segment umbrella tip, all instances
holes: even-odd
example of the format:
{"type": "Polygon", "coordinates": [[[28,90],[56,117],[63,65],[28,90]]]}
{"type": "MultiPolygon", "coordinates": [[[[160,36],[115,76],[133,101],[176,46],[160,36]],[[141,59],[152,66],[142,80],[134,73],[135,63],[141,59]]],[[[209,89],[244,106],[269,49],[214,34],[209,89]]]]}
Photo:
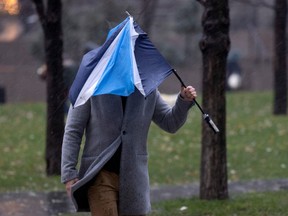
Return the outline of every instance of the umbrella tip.
{"type": "Polygon", "coordinates": [[[128,16],[132,17],[128,11],[125,11],[125,12],[128,16]]]}

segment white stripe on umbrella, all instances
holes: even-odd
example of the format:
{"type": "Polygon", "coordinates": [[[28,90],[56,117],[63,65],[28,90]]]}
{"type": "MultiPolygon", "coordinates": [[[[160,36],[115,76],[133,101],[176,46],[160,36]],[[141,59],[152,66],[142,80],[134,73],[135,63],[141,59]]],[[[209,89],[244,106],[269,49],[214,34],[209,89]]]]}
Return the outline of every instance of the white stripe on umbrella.
{"type": "MultiPolygon", "coordinates": [[[[92,96],[97,85],[110,60],[110,58],[116,47],[124,31],[125,27],[124,27],[117,36],[106,51],[99,62],[93,70],[89,77],[83,86],[83,87],[80,92],[74,106],[76,107],[81,105],[83,104],[92,96]]],[[[135,43],[136,38],[133,42],[135,43]]],[[[127,22],[126,26],[129,23],[127,22]]],[[[135,60],[135,56],[134,58],[134,62],[135,60]]]]}

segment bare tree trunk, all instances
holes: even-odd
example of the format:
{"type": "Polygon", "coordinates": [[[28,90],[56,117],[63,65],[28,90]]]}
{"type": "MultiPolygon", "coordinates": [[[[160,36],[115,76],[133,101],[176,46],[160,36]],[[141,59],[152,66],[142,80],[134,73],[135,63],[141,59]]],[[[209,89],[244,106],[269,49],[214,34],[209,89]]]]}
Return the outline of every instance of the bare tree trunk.
{"type": "Polygon", "coordinates": [[[64,130],[64,110],[63,106],[66,98],[65,87],[63,80],[63,71],[62,60],[63,44],[62,25],[61,21],[62,11],[62,5],[61,0],[47,0],[47,9],[45,12],[45,5],[42,0],[33,0],[34,3],[41,22],[44,33],[45,53],[45,57],[47,68],[47,116],[46,139],[46,171],[47,175],[59,175],[61,172],[61,156],[62,142],[64,130]]]}
{"type": "Polygon", "coordinates": [[[202,19],[203,33],[203,37],[200,43],[200,48],[202,52],[203,60],[203,107],[215,120],[216,125],[219,126],[220,133],[214,134],[212,130],[203,121],[202,128],[202,144],[200,190],[200,199],[227,199],[228,197],[227,173],[226,156],[226,107],[225,90],[226,68],[227,56],[230,48],[229,29],[229,11],[228,0],[197,0],[203,5],[205,10],[202,19]]]}
{"type": "Polygon", "coordinates": [[[286,60],[287,56],[286,34],[287,18],[287,0],[275,0],[275,8],[274,31],[275,39],[274,50],[274,107],[274,115],[283,114],[287,114],[287,64],[286,60]]]}

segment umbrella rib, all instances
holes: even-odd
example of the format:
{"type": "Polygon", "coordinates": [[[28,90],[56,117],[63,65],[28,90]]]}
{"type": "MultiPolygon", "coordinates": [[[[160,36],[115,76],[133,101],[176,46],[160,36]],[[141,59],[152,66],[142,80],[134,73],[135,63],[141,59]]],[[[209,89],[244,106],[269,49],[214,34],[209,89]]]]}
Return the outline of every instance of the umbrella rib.
{"type": "Polygon", "coordinates": [[[125,11],[126,14],[130,17],[132,17],[128,11],[125,11]]]}

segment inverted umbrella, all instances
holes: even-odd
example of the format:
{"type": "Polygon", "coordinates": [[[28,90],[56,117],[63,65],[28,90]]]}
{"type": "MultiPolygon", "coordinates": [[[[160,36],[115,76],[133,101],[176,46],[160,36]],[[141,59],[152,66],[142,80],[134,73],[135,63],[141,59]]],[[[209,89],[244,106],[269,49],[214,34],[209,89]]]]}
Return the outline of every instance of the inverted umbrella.
{"type": "Polygon", "coordinates": [[[110,31],[105,42],[100,48],[91,51],[84,56],[74,82],[70,90],[70,95],[69,95],[72,105],[76,107],[84,103],[92,96],[103,94],[113,94],[127,96],[134,92],[134,86],[145,96],[149,95],[154,89],[156,89],[163,80],[172,73],[172,69],[148,38],[147,34],[134,22],[132,17],[129,16],[121,23],[110,31]]]}
{"type": "MultiPolygon", "coordinates": [[[[185,86],[183,82],[174,69],[168,63],[152,43],[149,39],[147,34],[141,29],[137,23],[133,21],[133,17],[129,15],[124,21],[109,31],[107,38],[103,45],[98,48],[91,51],[84,55],[77,74],[73,83],[70,89],[69,96],[72,106],[76,107],[82,105],[92,96],[104,94],[111,94],[127,96],[134,92],[135,87],[140,91],[143,96],[147,96],[161,84],[171,73],[175,74],[183,86],[185,86]]],[[[205,114],[203,110],[195,99],[194,101],[203,113],[204,118],[215,133],[220,132],[210,118],[208,114],[205,114]]]]}

